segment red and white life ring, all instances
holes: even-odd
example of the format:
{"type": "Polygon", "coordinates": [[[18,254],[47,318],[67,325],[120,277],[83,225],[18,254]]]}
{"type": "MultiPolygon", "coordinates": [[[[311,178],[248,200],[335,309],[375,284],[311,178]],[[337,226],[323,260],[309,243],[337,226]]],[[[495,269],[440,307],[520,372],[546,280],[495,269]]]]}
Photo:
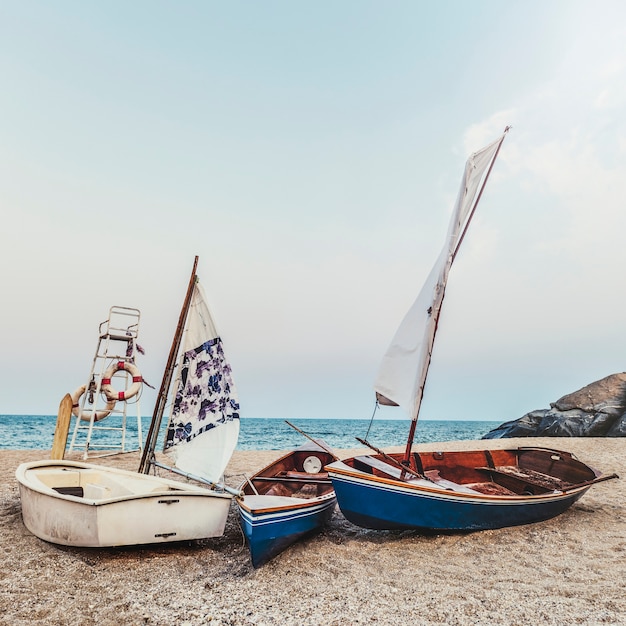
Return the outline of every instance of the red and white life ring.
{"type": "Polygon", "coordinates": [[[104,372],[101,386],[101,390],[109,401],[127,400],[133,397],[139,393],[143,380],[139,370],[134,364],[126,361],[118,361],[111,366],[104,372]],[[116,372],[121,370],[128,372],[132,377],[132,383],[129,388],[123,391],[118,391],[111,385],[111,379],[116,372]]]}
{"type": "MultiPolygon", "coordinates": [[[[86,390],[86,385],[83,385],[71,394],[72,402],[72,413],[75,417],[79,417],[80,407],[79,400],[86,390]]],[[[114,408],[116,403],[114,399],[107,401],[105,409],[103,410],[96,411],[94,415],[94,423],[108,416],[114,408]]],[[[83,410],[80,416],[83,421],[91,421],[91,417],[93,412],[92,410],[83,410]]]]}

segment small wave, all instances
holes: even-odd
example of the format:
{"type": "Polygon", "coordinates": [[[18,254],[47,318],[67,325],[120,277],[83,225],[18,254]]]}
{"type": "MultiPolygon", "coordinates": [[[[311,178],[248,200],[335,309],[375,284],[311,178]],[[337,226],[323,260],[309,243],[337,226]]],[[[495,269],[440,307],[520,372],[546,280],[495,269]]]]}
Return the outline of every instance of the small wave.
{"type": "MultiPolygon", "coordinates": [[[[328,445],[338,449],[352,448],[360,446],[355,437],[364,437],[369,429],[368,440],[379,447],[405,444],[409,429],[409,420],[382,420],[378,421],[346,419],[311,419],[295,418],[288,420],[313,438],[324,439],[328,445]]],[[[280,418],[242,418],[238,446],[238,450],[287,450],[301,445],[306,439],[280,418]]],[[[0,449],[49,449],[52,444],[57,416],[28,416],[0,415],[0,426],[5,434],[0,442],[0,449]]],[[[496,426],[499,422],[483,421],[453,421],[440,420],[418,422],[415,437],[415,443],[424,443],[465,439],[477,440],[496,426]]],[[[94,434],[92,440],[93,446],[119,443],[119,432],[99,431],[94,434]]],[[[126,438],[127,446],[131,448],[138,443],[137,419],[127,419],[126,438]]],[[[142,417],[142,437],[146,436],[151,417],[142,417]]],[[[107,426],[120,426],[121,422],[117,415],[106,419],[107,426]]],[[[75,426],[73,419],[70,429],[70,440],[75,426]]],[[[164,432],[163,428],[158,447],[162,446],[164,432]]]]}

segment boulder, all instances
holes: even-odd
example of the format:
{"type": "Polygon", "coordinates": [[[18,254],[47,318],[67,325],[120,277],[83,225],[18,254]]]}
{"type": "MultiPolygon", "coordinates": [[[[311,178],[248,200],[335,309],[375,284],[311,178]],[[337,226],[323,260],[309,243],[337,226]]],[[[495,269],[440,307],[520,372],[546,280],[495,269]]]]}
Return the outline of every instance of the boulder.
{"type": "Polygon", "coordinates": [[[626,413],[616,420],[609,430],[606,435],[608,437],[626,437],[626,413]]]}
{"type": "Polygon", "coordinates": [[[513,437],[524,437],[535,436],[535,432],[548,410],[538,410],[526,414],[521,418],[501,424],[500,426],[484,435],[482,439],[510,438],[513,437]]]}
{"type": "Polygon", "coordinates": [[[533,411],[516,420],[506,422],[485,435],[483,439],[519,437],[626,437],[626,373],[617,373],[590,384],[551,403],[550,408],[533,411]]]}

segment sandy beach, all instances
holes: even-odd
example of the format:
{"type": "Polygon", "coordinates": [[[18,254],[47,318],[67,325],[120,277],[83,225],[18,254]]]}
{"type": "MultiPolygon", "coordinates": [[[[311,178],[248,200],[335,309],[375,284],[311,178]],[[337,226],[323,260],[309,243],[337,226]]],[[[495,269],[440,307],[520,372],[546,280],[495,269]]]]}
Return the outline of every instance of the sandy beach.
{"type": "MultiPolygon", "coordinates": [[[[224,537],[197,542],[154,547],[97,550],[62,547],[43,542],[29,533],[22,524],[20,502],[14,471],[20,462],[48,458],[49,451],[0,451],[1,493],[1,567],[0,624],[51,624],[242,625],[246,624],[331,625],[377,624],[523,626],[534,624],[626,624],[626,597],[622,589],[626,574],[626,490],[624,478],[596,485],[566,513],[550,521],[521,527],[465,534],[433,534],[369,531],[351,525],[338,510],[324,532],[296,545],[258,570],[252,569],[233,503],[224,537]]],[[[607,473],[615,472],[626,478],[626,439],[511,439],[503,440],[420,445],[415,448],[425,450],[482,447],[510,447],[533,444],[573,451],[580,459],[607,473]]],[[[227,468],[226,482],[233,486],[280,454],[276,451],[249,452],[236,452],[227,468]]],[[[134,453],[92,461],[136,471],[139,456],[134,453]]],[[[341,451],[340,457],[350,456],[353,451],[341,451]]]]}

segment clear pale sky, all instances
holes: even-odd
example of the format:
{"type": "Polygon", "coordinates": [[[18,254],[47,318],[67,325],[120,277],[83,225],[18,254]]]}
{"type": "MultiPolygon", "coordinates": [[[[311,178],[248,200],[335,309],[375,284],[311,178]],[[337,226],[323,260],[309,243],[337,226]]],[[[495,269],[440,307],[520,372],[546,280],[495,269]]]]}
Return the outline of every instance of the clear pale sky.
{"type": "MultiPolygon", "coordinates": [[[[147,352],[138,363],[146,380],[158,388],[193,261],[199,255],[199,274],[231,362],[244,417],[370,417],[374,404],[372,386],[381,356],[439,253],[467,156],[512,126],[462,251],[452,270],[422,413],[423,419],[514,419],[606,375],[626,370],[626,114],[626,3],[618,1],[326,1],[316,2],[0,1],[0,293],[0,413],[56,414],[61,397],[87,381],[99,327],[112,305],[138,307],[142,315],[139,342],[147,352]]],[[[145,389],[141,413],[152,413],[156,392],[145,389]]],[[[386,408],[383,417],[404,417],[386,408]]]]}

